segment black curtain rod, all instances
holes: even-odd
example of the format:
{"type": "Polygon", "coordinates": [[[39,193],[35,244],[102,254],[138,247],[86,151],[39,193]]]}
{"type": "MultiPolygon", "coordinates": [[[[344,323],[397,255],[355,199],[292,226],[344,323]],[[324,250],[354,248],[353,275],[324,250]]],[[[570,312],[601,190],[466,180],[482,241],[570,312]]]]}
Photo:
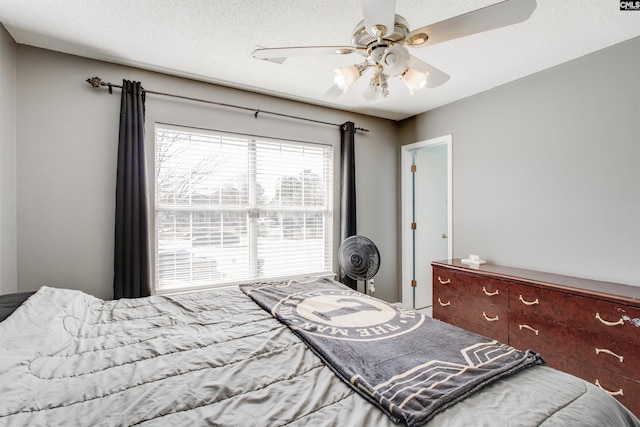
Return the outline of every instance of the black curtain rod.
{"type": "MultiPolygon", "coordinates": [[[[141,89],[146,93],[170,97],[216,105],[226,107],[240,109],[254,112],[255,118],[257,118],[259,114],[268,114],[293,119],[311,122],[321,124],[339,127],[343,125],[333,123],[284,114],[229,104],[196,98],[148,90],[141,89]]],[[[99,77],[93,77],[86,80],[89,84],[95,88],[102,86],[106,86],[109,88],[109,92],[112,93],[112,88],[122,88],[122,86],[102,81],[99,77]]],[[[369,130],[367,129],[356,127],[355,131],[369,132],[369,130]]]]}

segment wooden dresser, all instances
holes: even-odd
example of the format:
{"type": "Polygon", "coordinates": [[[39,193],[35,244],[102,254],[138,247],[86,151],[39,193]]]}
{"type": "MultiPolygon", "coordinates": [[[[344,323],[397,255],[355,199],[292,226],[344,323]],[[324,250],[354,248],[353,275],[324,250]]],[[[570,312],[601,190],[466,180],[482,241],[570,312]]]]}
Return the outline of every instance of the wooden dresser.
{"type": "Polygon", "coordinates": [[[618,399],[636,415],[640,417],[640,287],[591,280],[515,268],[486,264],[474,269],[456,260],[433,262],[433,317],[511,345],[520,349],[532,349],[541,353],[548,365],[582,378],[597,385],[618,399]]]}

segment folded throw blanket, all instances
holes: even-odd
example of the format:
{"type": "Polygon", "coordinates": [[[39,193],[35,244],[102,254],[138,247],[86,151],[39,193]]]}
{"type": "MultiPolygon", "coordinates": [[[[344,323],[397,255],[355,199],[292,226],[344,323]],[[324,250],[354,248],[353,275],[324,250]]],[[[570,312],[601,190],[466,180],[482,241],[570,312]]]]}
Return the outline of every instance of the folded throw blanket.
{"type": "Polygon", "coordinates": [[[405,310],[375,298],[360,293],[330,279],[308,279],[241,285],[241,289],[263,308],[289,327],[346,382],[397,422],[402,421],[409,426],[422,425],[439,412],[454,404],[487,384],[531,366],[545,363],[538,354],[529,350],[522,352],[509,346],[412,311],[405,310]]]}

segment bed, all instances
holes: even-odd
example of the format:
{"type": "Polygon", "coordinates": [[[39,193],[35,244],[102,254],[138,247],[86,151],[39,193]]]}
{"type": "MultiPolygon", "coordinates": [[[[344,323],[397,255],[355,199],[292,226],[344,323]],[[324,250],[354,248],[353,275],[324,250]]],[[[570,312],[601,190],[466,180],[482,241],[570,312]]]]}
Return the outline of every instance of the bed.
{"type": "Polygon", "coordinates": [[[0,346],[0,425],[106,425],[353,426],[431,425],[436,426],[565,426],[569,425],[640,426],[640,421],[610,396],[589,383],[545,366],[542,358],[534,352],[524,352],[356,292],[330,279],[307,279],[237,286],[190,294],[104,301],[76,290],[43,287],[35,293],[0,297],[0,346]],[[419,392],[414,393],[403,375],[388,370],[412,362],[439,371],[417,385],[419,392]],[[400,389],[417,396],[429,387],[431,394],[418,402],[408,415],[400,411],[396,396],[407,402],[400,389]],[[449,346],[444,340],[463,344],[463,360],[441,360],[449,346]],[[478,369],[480,375],[448,389],[447,380],[478,369]],[[507,360],[506,364],[489,368],[488,361],[507,360]],[[377,384],[381,372],[390,378],[377,384]],[[395,392],[385,395],[384,387],[395,388],[395,392]],[[349,374],[351,368],[358,370],[358,375],[349,374]],[[467,340],[478,341],[469,347],[467,340]],[[330,338],[338,344],[327,344],[330,338]]]}

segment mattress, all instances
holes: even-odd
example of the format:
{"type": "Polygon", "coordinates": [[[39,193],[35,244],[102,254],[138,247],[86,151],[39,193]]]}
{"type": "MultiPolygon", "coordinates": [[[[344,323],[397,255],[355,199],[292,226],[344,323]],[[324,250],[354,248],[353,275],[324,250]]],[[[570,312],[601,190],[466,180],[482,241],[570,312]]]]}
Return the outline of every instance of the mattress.
{"type": "MultiPolygon", "coordinates": [[[[235,287],[190,294],[107,301],[73,290],[44,287],[31,296],[0,324],[0,425],[165,425],[364,426],[394,426],[386,414],[360,395],[288,328],[235,287]]],[[[591,384],[545,366],[535,366],[490,384],[434,416],[427,424],[435,426],[539,426],[593,425],[604,426],[640,426],[640,422],[614,399],[591,384]]]]}

